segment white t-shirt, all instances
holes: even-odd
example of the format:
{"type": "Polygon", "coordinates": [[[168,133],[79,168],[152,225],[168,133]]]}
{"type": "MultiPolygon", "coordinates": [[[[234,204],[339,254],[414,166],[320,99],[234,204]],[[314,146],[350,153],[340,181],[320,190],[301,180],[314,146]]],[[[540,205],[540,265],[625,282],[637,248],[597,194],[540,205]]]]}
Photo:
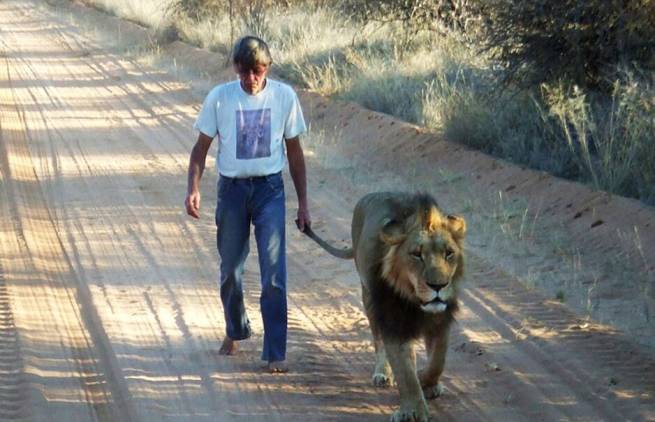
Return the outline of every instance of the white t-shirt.
{"type": "Polygon", "coordinates": [[[306,127],[297,95],[289,85],[267,78],[265,88],[255,95],[248,94],[241,88],[239,80],[218,85],[209,92],[193,128],[212,138],[218,135],[219,140],[216,167],[220,174],[230,177],[245,177],[270,175],[281,171],[285,164],[285,146],[283,141],[297,136],[305,132],[306,127]]]}

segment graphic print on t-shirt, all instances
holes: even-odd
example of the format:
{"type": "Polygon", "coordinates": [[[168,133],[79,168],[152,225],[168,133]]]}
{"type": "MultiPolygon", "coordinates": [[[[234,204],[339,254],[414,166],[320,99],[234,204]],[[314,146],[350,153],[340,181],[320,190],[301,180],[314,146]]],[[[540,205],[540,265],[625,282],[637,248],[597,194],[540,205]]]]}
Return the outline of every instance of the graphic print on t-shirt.
{"type": "Polygon", "coordinates": [[[266,157],[270,157],[271,153],[271,111],[269,107],[268,109],[248,110],[236,110],[237,155],[237,159],[252,159],[266,157]]]}

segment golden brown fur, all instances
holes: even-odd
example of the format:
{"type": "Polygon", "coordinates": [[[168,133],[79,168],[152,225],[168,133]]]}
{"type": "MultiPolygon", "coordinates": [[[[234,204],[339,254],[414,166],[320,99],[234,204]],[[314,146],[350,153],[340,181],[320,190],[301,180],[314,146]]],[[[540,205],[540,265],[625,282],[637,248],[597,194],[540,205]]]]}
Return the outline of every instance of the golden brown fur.
{"type": "Polygon", "coordinates": [[[355,208],[352,223],[352,249],[340,250],[331,246],[309,229],[305,232],[330,253],[344,259],[354,258],[362,284],[363,301],[373,336],[376,353],[376,363],[372,382],[377,386],[388,386],[394,376],[400,393],[400,408],[392,417],[392,421],[427,421],[429,416],[426,400],[438,396],[442,390],[439,380],[444,367],[450,325],[457,307],[458,283],[464,272],[463,240],[467,229],[463,217],[444,215],[430,195],[380,192],[367,195],[360,200],[355,208]],[[415,340],[423,338],[428,356],[428,365],[417,373],[413,345],[415,340]]]}

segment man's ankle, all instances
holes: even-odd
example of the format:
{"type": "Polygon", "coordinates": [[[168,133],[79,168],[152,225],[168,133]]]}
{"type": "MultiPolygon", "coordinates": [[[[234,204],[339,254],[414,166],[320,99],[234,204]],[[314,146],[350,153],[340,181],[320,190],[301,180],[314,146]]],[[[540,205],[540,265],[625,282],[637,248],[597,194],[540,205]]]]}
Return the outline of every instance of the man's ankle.
{"type": "Polygon", "coordinates": [[[222,355],[234,355],[236,352],[238,348],[237,341],[232,339],[228,336],[227,335],[224,339],[222,344],[219,350],[219,354],[222,355]]]}
{"type": "Polygon", "coordinates": [[[285,373],[289,371],[288,364],[287,366],[286,360],[281,360],[279,361],[269,361],[268,365],[267,366],[267,370],[271,373],[285,373]]]}

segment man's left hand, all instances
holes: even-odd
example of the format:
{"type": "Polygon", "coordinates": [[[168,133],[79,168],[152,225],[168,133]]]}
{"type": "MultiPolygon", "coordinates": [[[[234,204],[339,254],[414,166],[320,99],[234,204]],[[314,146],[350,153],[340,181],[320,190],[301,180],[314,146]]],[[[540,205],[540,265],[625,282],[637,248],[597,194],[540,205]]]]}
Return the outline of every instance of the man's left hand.
{"type": "Polygon", "coordinates": [[[311,227],[311,219],[310,214],[308,209],[301,206],[298,210],[296,224],[298,228],[301,232],[304,232],[306,227],[307,228],[311,227]]]}

